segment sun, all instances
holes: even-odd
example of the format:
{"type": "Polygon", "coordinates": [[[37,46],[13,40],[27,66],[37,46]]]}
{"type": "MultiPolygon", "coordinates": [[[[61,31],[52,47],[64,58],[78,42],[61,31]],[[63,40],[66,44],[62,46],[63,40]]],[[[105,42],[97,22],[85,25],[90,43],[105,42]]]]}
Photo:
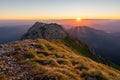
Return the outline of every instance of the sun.
{"type": "Polygon", "coordinates": [[[79,16],[76,20],[79,22],[80,20],[81,22],[81,18],[79,16]]]}

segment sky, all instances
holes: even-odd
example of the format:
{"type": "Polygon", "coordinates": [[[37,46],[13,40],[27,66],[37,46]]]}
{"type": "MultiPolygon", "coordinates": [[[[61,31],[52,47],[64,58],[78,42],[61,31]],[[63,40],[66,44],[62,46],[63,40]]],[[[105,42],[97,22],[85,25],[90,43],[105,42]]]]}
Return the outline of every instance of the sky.
{"type": "Polygon", "coordinates": [[[120,19],[120,0],[0,0],[0,20],[35,20],[57,19],[77,19],[75,18],[79,17],[83,19],[120,19]]]}

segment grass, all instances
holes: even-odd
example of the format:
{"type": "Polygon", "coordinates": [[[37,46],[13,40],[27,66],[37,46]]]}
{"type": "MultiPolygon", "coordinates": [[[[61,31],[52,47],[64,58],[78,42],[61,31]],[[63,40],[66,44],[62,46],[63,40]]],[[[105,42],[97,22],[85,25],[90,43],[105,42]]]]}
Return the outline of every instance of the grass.
{"type": "MultiPolygon", "coordinates": [[[[35,70],[41,74],[42,76],[43,74],[43,79],[49,78],[46,80],[49,80],[50,77],[55,79],[62,80],[95,80],[93,79],[100,80],[120,80],[120,71],[117,70],[113,68],[97,62],[89,57],[93,57],[92,53],[91,55],[89,49],[86,48],[88,47],[80,42],[75,42],[74,44],[72,40],[67,40],[67,39],[59,41],[58,40],[54,41],[49,41],[42,39],[37,39],[39,40],[34,40],[34,44],[28,47],[31,47],[24,51],[26,53],[26,57],[31,59],[27,60],[22,60],[24,64],[26,64],[32,66],[34,70],[35,70]],[[37,48],[36,46],[37,44],[37,48]]],[[[19,53],[21,51],[18,51],[18,55],[19,53]]]]}
{"type": "Polygon", "coordinates": [[[120,66],[117,65],[103,58],[98,56],[97,54],[93,54],[88,47],[88,46],[76,39],[76,41],[73,39],[69,37],[67,37],[63,39],[63,43],[68,47],[72,49],[72,51],[73,51],[78,54],[82,56],[84,56],[90,58],[95,61],[108,65],[109,65],[119,70],[120,70],[120,66]]]}
{"type": "Polygon", "coordinates": [[[65,43],[61,42],[63,41],[49,41],[41,39],[39,39],[38,38],[37,43],[42,45],[43,47],[44,45],[44,49],[40,48],[40,51],[32,51],[34,55],[38,57],[37,58],[33,58],[35,59],[31,62],[29,62],[29,65],[34,65],[35,69],[41,73],[45,75],[48,75],[53,76],[59,80],[87,80],[91,79],[104,80],[117,80],[116,77],[119,79],[120,79],[120,72],[112,68],[100,63],[98,63],[94,61],[89,58],[86,58],[91,56],[89,49],[83,49],[86,48],[86,45],[83,44],[79,45],[77,44],[78,42],[74,44],[68,40],[67,41],[69,42],[65,43]],[[113,70],[113,75],[110,71],[109,73],[109,68],[112,72],[113,70]],[[79,56],[79,54],[80,52],[82,56],[79,56]],[[102,70],[103,68],[104,70],[104,71],[102,70]],[[73,49],[75,48],[76,50],[73,49]],[[71,45],[68,45],[69,44],[71,45]],[[90,55],[87,55],[88,54],[90,55]],[[86,56],[88,57],[85,57],[86,56]]]}
{"type": "Polygon", "coordinates": [[[0,74],[0,80],[7,80],[7,76],[4,74],[0,74]]]}
{"type": "Polygon", "coordinates": [[[34,53],[30,52],[29,51],[26,55],[25,53],[25,58],[34,58],[34,53]]]}
{"type": "Polygon", "coordinates": [[[109,80],[109,79],[105,77],[107,76],[105,76],[100,72],[102,71],[96,70],[91,70],[93,71],[89,70],[91,71],[83,71],[83,74],[80,76],[83,77],[87,80],[93,79],[100,80],[109,80]]]}

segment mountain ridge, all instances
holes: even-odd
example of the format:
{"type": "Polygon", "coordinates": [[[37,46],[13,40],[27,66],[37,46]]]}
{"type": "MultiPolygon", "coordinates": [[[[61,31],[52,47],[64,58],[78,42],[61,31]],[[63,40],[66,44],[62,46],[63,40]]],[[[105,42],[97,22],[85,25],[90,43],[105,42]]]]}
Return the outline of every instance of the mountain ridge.
{"type": "MultiPolygon", "coordinates": [[[[93,54],[92,53],[86,45],[78,40],[76,40],[67,35],[66,33],[63,29],[57,28],[57,29],[57,33],[56,31],[56,27],[55,30],[52,26],[52,30],[54,30],[52,33],[54,32],[57,34],[58,31],[59,34],[59,31],[63,31],[65,34],[65,36],[61,37],[55,35],[54,38],[52,34],[48,34],[52,38],[47,38],[43,36],[42,37],[42,38],[38,36],[30,39],[27,38],[29,37],[24,38],[20,41],[18,41],[10,43],[4,45],[0,45],[0,70],[1,70],[0,75],[0,79],[3,80],[7,80],[12,79],[14,80],[19,79],[23,80],[27,79],[32,80],[75,80],[119,80],[120,78],[120,71],[115,69],[108,65],[103,64],[96,60],[102,59],[93,54]],[[93,56],[93,60],[92,58],[93,56]]],[[[48,25],[51,27],[51,24],[47,24],[47,29],[50,29],[48,25]]],[[[30,38],[32,33],[29,33],[30,37],[28,38],[30,38]]],[[[59,26],[55,24],[56,26],[57,27],[59,26]]],[[[30,28],[34,30],[31,31],[35,30],[33,28],[30,28]]],[[[37,30],[35,29],[37,31],[39,30],[37,28],[37,30]]],[[[47,31],[42,31],[45,32],[47,31]]]]}

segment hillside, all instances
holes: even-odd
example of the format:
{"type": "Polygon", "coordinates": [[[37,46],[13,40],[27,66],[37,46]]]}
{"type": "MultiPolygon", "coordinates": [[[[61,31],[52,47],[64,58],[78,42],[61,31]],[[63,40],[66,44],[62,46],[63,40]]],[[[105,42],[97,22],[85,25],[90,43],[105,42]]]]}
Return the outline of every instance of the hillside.
{"type": "MultiPolygon", "coordinates": [[[[54,40],[58,39],[59,40],[64,39],[64,42],[65,40],[67,46],[71,47],[75,52],[76,50],[76,53],[83,55],[83,56],[88,57],[98,62],[100,62],[116,68],[119,69],[120,69],[119,66],[116,65],[110,62],[109,61],[102,58],[94,53],[94,55],[91,51],[93,50],[89,48],[89,50],[87,46],[88,45],[86,45],[79,40],[71,39],[77,36],[76,35],[79,37],[79,35],[82,35],[83,37],[88,36],[84,34],[84,32],[86,29],[87,28],[88,30],[88,32],[85,32],[89,34],[94,31],[96,31],[92,29],[87,27],[84,28],[85,27],[81,28],[84,29],[79,32],[83,32],[83,36],[82,34],[76,34],[72,36],[70,35],[69,34],[63,27],[63,26],[60,25],[55,23],[49,23],[35,22],[37,23],[33,24],[33,26],[29,29],[28,30],[25,34],[26,35],[23,35],[22,39],[35,39],[39,38],[49,40],[54,40]],[[85,47],[82,47],[82,49],[84,49],[82,54],[80,52],[81,48],[80,50],[81,46],[78,45],[81,44],[85,47]],[[78,41],[77,42],[77,43],[74,42],[78,41]]],[[[101,34],[101,31],[97,31],[95,35],[97,34],[101,34]]],[[[77,32],[79,31],[75,31],[73,32],[77,32]]],[[[104,35],[104,34],[102,31],[103,35],[104,35]]],[[[93,41],[95,42],[94,39],[93,41]]],[[[92,35],[94,35],[93,33],[92,35]]],[[[85,39],[84,41],[86,41],[85,39]]]]}
{"type": "Polygon", "coordinates": [[[88,47],[88,46],[76,39],[74,39],[66,33],[66,31],[61,27],[63,26],[53,23],[47,24],[38,22],[34,24],[22,38],[22,40],[2,45],[0,45],[0,80],[120,80],[120,71],[112,67],[118,68],[120,68],[99,56],[94,53],[92,53],[88,47]]]}
{"type": "Polygon", "coordinates": [[[119,60],[120,62],[120,57],[119,59],[120,53],[119,55],[120,49],[119,36],[117,37],[118,34],[116,33],[112,33],[114,34],[107,33],[103,31],[94,29],[86,26],[77,26],[79,27],[75,27],[69,30],[68,31],[71,36],[80,40],[85,43],[90,47],[93,48],[95,53],[101,55],[101,56],[106,58],[114,63],[117,63],[115,64],[120,65],[119,60]]]}
{"type": "MultiPolygon", "coordinates": [[[[113,68],[103,64],[95,62],[89,58],[81,56],[78,54],[68,46],[65,44],[63,40],[57,40],[49,41],[42,39],[38,39],[34,40],[27,40],[19,41],[0,46],[1,48],[0,52],[4,53],[0,55],[0,71],[1,69],[0,73],[1,77],[0,78],[1,80],[14,79],[20,79],[39,80],[46,80],[50,79],[55,80],[119,80],[120,78],[120,72],[117,70],[113,69],[113,68]]],[[[82,49],[83,45],[81,45],[81,52],[82,54],[84,49],[82,49]]]]}

